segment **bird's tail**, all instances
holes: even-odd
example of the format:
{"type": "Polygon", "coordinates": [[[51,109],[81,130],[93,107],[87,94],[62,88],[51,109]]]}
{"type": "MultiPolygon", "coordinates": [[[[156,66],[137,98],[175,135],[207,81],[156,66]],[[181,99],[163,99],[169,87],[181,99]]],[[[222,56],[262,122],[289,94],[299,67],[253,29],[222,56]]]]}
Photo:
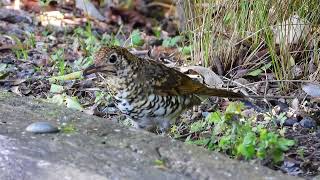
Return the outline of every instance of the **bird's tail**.
{"type": "Polygon", "coordinates": [[[205,87],[200,89],[195,93],[199,95],[214,96],[219,97],[234,98],[238,98],[243,99],[241,98],[246,98],[246,96],[244,94],[240,93],[238,93],[223,89],[220,89],[212,88],[205,87]]]}

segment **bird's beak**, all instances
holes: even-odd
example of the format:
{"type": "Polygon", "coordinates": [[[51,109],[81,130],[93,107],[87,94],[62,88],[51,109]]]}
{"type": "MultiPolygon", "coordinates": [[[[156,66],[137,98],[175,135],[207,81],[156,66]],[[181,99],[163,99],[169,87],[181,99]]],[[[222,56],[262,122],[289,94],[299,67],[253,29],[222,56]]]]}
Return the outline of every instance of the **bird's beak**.
{"type": "Polygon", "coordinates": [[[83,76],[85,76],[95,73],[100,72],[111,73],[115,73],[115,70],[113,66],[107,65],[98,66],[94,65],[92,65],[88,67],[83,71],[83,76]]]}

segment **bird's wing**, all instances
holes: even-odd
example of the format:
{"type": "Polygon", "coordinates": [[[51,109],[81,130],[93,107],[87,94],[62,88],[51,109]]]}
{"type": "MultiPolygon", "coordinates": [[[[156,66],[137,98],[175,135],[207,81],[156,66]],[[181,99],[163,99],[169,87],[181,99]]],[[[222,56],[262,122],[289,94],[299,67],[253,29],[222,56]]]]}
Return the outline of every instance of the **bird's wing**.
{"type": "Polygon", "coordinates": [[[141,60],[141,63],[145,63],[140,68],[141,79],[140,77],[139,80],[146,83],[150,88],[150,86],[154,89],[154,93],[160,95],[165,96],[188,95],[194,94],[203,95],[225,97],[233,97],[238,98],[243,96],[242,94],[236,93],[229,91],[221,89],[209,88],[201,83],[192,79],[186,75],[174,69],[168,67],[162,64],[155,61],[149,60],[141,60]]]}

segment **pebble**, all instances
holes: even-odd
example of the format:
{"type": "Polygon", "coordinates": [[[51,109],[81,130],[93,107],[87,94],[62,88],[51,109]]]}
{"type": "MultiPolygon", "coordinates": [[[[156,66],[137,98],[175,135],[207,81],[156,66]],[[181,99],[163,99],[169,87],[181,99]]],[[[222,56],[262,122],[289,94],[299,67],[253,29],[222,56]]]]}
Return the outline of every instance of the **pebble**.
{"type": "Polygon", "coordinates": [[[315,120],[310,117],[304,117],[300,122],[300,124],[302,127],[311,129],[312,128],[316,128],[317,125],[315,120]]]}
{"type": "Polygon", "coordinates": [[[298,163],[288,161],[284,161],[280,168],[283,171],[289,174],[295,176],[300,175],[304,172],[300,169],[300,164],[298,163]]]}
{"type": "Polygon", "coordinates": [[[27,126],[26,129],[27,132],[38,133],[55,133],[59,132],[59,129],[55,126],[48,122],[36,122],[34,123],[33,123],[27,126]]]}

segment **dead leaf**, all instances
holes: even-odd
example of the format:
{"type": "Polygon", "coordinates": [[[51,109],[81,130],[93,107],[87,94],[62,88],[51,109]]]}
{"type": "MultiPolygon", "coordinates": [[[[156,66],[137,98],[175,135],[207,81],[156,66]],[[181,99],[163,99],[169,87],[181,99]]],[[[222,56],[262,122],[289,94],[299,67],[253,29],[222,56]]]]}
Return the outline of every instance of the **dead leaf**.
{"type": "Polygon", "coordinates": [[[313,97],[320,97],[320,84],[316,83],[307,83],[302,85],[302,90],[307,94],[313,97]]]}
{"type": "Polygon", "coordinates": [[[309,34],[310,30],[310,24],[308,21],[301,18],[297,15],[293,15],[287,20],[279,24],[277,24],[273,30],[276,44],[280,44],[284,42],[284,43],[288,45],[291,44],[297,44],[300,40],[304,38],[309,34]]]}
{"type": "Polygon", "coordinates": [[[22,96],[22,94],[19,89],[19,86],[12,86],[10,89],[12,92],[20,96],[22,96]]]}
{"type": "Polygon", "coordinates": [[[24,8],[28,11],[30,11],[38,13],[40,12],[40,4],[39,0],[22,0],[24,8]]]}
{"type": "Polygon", "coordinates": [[[95,18],[96,19],[101,21],[105,20],[105,18],[97,9],[90,1],[86,0],[76,0],[76,8],[78,8],[82,10],[91,17],[95,18]]]}
{"type": "Polygon", "coordinates": [[[63,26],[63,22],[62,22],[64,18],[64,15],[59,11],[48,11],[50,12],[45,12],[40,15],[39,17],[39,21],[40,21],[42,26],[50,26],[61,27],[63,26]]]}
{"type": "Polygon", "coordinates": [[[112,15],[116,15],[120,16],[123,21],[127,23],[132,27],[141,26],[151,27],[151,23],[149,22],[147,18],[138,12],[134,10],[127,9],[121,8],[110,7],[110,8],[112,15]]]}
{"type": "Polygon", "coordinates": [[[293,109],[296,111],[300,110],[299,109],[299,99],[298,98],[294,98],[291,103],[292,110],[293,109]]]}
{"type": "Polygon", "coordinates": [[[204,83],[210,87],[222,87],[224,83],[223,82],[221,78],[215,73],[211,70],[211,69],[200,66],[187,66],[189,67],[184,67],[180,68],[181,70],[181,72],[186,72],[190,70],[192,70],[198,73],[203,79],[203,83],[204,83]]]}

